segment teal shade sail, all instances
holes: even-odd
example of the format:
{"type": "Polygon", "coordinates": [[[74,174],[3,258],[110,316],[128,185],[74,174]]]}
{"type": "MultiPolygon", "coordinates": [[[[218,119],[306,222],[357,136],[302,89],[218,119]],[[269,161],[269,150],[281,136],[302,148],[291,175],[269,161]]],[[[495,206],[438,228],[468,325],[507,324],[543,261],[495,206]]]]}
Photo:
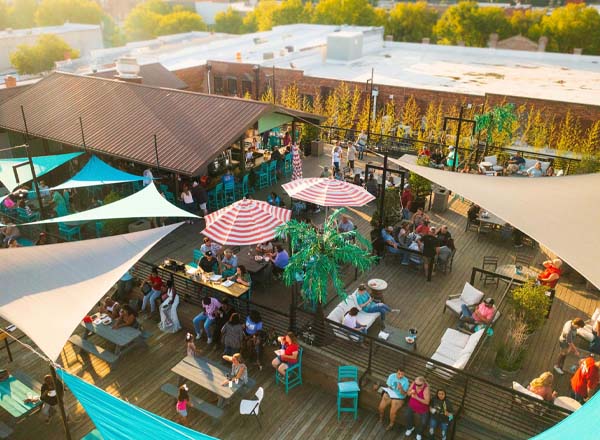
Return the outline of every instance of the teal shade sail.
{"type": "Polygon", "coordinates": [[[577,440],[596,440],[600,438],[600,419],[598,416],[600,413],[600,393],[596,393],[592,398],[568,417],[549,429],[532,438],[532,440],[566,440],[570,439],[577,440]]]}
{"type": "Polygon", "coordinates": [[[67,181],[53,188],[55,190],[111,184],[140,181],[145,177],[128,173],[113,167],[109,165],[93,154],[87,163],[77,174],[67,181]]]}
{"type": "MultiPolygon", "coordinates": [[[[11,192],[17,187],[32,180],[31,168],[28,163],[28,158],[11,158],[9,159],[0,159],[0,182],[11,192]],[[15,170],[18,176],[18,182],[15,174],[15,170]],[[22,165],[15,169],[14,166],[22,165]]],[[[39,177],[47,173],[82,154],[82,152],[76,152],[78,153],[58,154],[59,155],[33,157],[32,160],[36,176],[39,177]]]]}
{"type": "MultiPolygon", "coordinates": [[[[69,389],[82,405],[104,440],[158,439],[163,440],[184,440],[188,439],[199,440],[215,440],[215,438],[183,426],[120,399],[87,382],[82,379],[63,370],[58,370],[59,375],[69,389]]],[[[175,404],[173,404],[173,413],[175,413],[175,404]]]]}

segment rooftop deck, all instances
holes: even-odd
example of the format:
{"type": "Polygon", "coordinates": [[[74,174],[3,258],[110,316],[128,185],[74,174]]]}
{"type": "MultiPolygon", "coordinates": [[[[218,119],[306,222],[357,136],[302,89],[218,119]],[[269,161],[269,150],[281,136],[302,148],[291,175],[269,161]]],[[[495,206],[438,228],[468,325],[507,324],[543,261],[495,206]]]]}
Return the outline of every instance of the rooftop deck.
{"type": "MultiPolygon", "coordinates": [[[[401,311],[389,315],[387,324],[402,329],[416,326],[419,330],[418,354],[429,356],[434,352],[445,329],[456,325],[456,315],[441,312],[447,295],[458,293],[469,278],[472,266],[480,266],[484,255],[497,255],[501,264],[510,263],[516,250],[511,245],[483,236],[479,241],[476,232],[465,232],[465,213],[468,205],[458,198],[451,202],[449,210],[442,214],[430,212],[433,223],[448,225],[458,248],[452,272],[445,274],[437,273],[429,284],[422,273],[399,265],[399,260],[387,258],[354,282],[352,273],[347,274],[349,293],[359,282],[372,278],[385,278],[389,286],[385,294],[385,302],[401,311]]],[[[261,438],[297,439],[301,438],[319,439],[398,438],[399,430],[386,434],[373,411],[361,409],[356,423],[347,414],[341,423],[337,423],[335,395],[325,391],[323,386],[307,381],[286,396],[282,387],[275,386],[272,368],[267,364],[262,372],[250,366],[250,373],[265,390],[261,431],[255,421],[239,416],[236,403],[227,407],[224,419],[217,423],[202,413],[191,410],[189,418],[192,428],[222,439],[261,438]]],[[[175,383],[176,377],[170,370],[185,354],[183,332],[174,335],[160,333],[154,321],[144,321],[144,327],[152,333],[147,348],[138,347],[128,353],[113,367],[93,356],[77,356],[71,344],[65,345],[60,362],[71,372],[117,396],[167,418],[175,419],[174,401],[159,389],[164,382],[175,383]]],[[[567,275],[561,281],[550,317],[542,329],[532,336],[525,364],[515,379],[524,384],[542,372],[551,369],[558,350],[556,341],[564,321],[577,316],[589,317],[598,303],[597,295],[585,291],[584,284],[575,282],[576,277],[567,275]]],[[[203,222],[191,225],[184,225],[161,242],[145,256],[143,260],[159,262],[168,257],[189,261],[194,247],[199,246],[203,222]]],[[[51,439],[63,438],[62,429],[57,417],[48,426],[36,415],[15,426],[14,439],[46,438],[51,439]]],[[[505,320],[500,318],[493,337],[487,339],[471,370],[492,380],[510,386],[510,381],[494,376],[492,368],[496,344],[505,329],[505,320]]],[[[11,344],[15,361],[9,364],[5,352],[1,353],[9,369],[22,371],[40,380],[49,368],[36,356],[17,344],[11,344]]],[[[268,288],[258,288],[253,296],[253,301],[283,311],[288,310],[289,290],[277,281],[268,288]]],[[[93,425],[73,396],[67,394],[67,405],[72,416],[70,427],[74,439],[80,438],[92,429],[93,425]]],[[[360,231],[368,236],[370,229],[368,222],[375,206],[373,202],[363,208],[350,210],[360,231]]],[[[320,165],[329,165],[330,157],[306,158],[304,176],[320,175],[320,165]]],[[[180,307],[180,319],[189,328],[189,319],[198,309],[184,302],[180,307]]],[[[560,394],[567,394],[568,378],[567,374],[556,383],[560,394]]],[[[202,354],[217,359],[221,351],[207,349],[206,344],[200,343],[202,354]]],[[[538,264],[543,258],[538,249],[522,248],[518,252],[529,252],[538,264]]],[[[489,286],[481,289],[497,300],[503,291],[489,286]]],[[[209,394],[191,385],[191,393],[205,399],[210,399],[209,394]]],[[[461,434],[460,428],[455,438],[478,438],[461,434]]],[[[321,212],[314,220],[318,224],[324,218],[321,212]]],[[[266,191],[256,193],[255,198],[264,198],[266,191]]],[[[9,415],[0,411],[0,417],[6,422],[9,415]]],[[[265,354],[265,362],[269,356],[268,349],[265,354]]],[[[390,371],[397,367],[390,364],[390,371]]]]}

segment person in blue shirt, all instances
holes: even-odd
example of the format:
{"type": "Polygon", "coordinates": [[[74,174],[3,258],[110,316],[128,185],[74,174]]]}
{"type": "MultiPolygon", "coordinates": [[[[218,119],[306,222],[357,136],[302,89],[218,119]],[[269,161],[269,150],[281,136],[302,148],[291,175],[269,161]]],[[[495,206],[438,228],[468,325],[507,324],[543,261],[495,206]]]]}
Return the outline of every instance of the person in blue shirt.
{"type": "Polygon", "coordinates": [[[283,272],[287,266],[289,262],[289,256],[287,252],[283,247],[283,246],[278,244],[276,247],[276,253],[270,254],[270,257],[272,260],[273,265],[272,270],[275,277],[279,277],[283,272]]]}
{"type": "Polygon", "coordinates": [[[256,355],[256,364],[260,370],[262,370],[262,366],[260,362],[262,354],[263,336],[263,323],[259,312],[255,310],[251,310],[245,321],[244,330],[247,337],[245,343],[248,351],[253,351],[256,355]]]}
{"type": "Polygon", "coordinates": [[[389,226],[382,230],[381,234],[384,241],[386,245],[387,251],[394,254],[398,254],[402,252],[399,248],[399,244],[397,242],[393,237],[393,226],[389,226]]]}
{"type": "Polygon", "coordinates": [[[222,177],[222,183],[226,186],[230,184],[234,183],[234,177],[229,168],[228,168],[224,175],[222,177]]]}
{"type": "Polygon", "coordinates": [[[267,201],[270,205],[277,206],[281,206],[281,199],[277,194],[276,192],[271,192],[267,197],[267,201]]]}
{"type": "Polygon", "coordinates": [[[382,397],[379,406],[379,420],[383,424],[386,408],[391,405],[390,414],[390,422],[385,431],[390,431],[394,426],[398,412],[402,407],[406,399],[409,386],[409,381],[405,376],[404,372],[400,367],[396,372],[389,375],[386,382],[386,386],[391,392],[384,390],[382,392],[382,397]]]}
{"type": "Polygon", "coordinates": [[[223,277],[229,277],[235,274],[237,270],[238,262],[237,256],[234,255],[231,249],[226,249],[221,260],[221,268],[223,277]]]}
{"type": "Polygon", "coordinates": [[[382,322],[382,327],[384,327],[385,313],[393,311],[389,306],[381,302],[376,302],[371,296],[368,292],[365,284],[360,284],[356,295],[356,299],[360,309],[368,313],[380,313],[381,318],[382,322]]]}
{"type": "Polygon", "coordinates": [[[535,163],[535,165],[527,170],[527,175],[530,177],[539,177],[543,176],[542,166],[541,165],[541,161],[540,163],[539,161],[535,163]]]}

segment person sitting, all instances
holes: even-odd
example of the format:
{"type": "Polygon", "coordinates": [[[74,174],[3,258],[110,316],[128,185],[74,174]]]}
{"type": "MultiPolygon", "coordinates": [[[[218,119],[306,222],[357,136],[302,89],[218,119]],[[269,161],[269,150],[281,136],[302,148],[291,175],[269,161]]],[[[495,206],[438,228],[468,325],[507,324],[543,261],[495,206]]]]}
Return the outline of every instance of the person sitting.
{"type": "Polygon", "coordinates": [[[386,190],[388,188],[394,188],[395,186],[395,184],[394,179],[392,175],[389,175],[385,183],[386,190]]]}
{"type": "Polygon", "coordinates": [[[226,249],[221,260],[221,273],[223,277],[229,277],[235,274],[237,271],[238,260],[231,249],[226,249]]]}
{"type": "Polygon", "coordinates": [[[341,220],[338,225],[338,232],[350,232],[354,230],[354,225],[353,223],[347,215],[341,215],[341,220]]]}
{"type": "Polygon", "coordinates": [[[320,178],[329,178],[331,177],[331,173],[329,169],[329,167],[325,166],[323,169],[322,173],[320,174],[320,178]]]}
{"type": "Polygon", "coordinates": [[[419,266],[424,262],[422,256],[424,245],[420,237],[410,242],[408,249],[412,251],[409,257],[409,262],[419,266]]]}
{"type": "Polygon", "coordinates": [[[553,390],[553,385],[554,377],[551,372],[544,372],[538,377],[532,380],[527,388],[530,391],[538,395],[547,401],[553,401],[557,397],[558,393],[553,390]]]}
{"type": "Polygon", "coordinates": [[[542,165],[541,167],[541,162],[537,161],[534,166],[528,169],[526,174],[530,177],[539,177],[543,176],[542,165]]]}
{"type": "Polygon", "coordinates": [[[375,301],[368,292],[365,284],[360,284],[357,289],[356,300],[360,309],[368,313],[379,313],[381,318],[382,323],[382,327],[384,327],[386,313],[394,311],[389,306],[384,303],[375,301]]]}
{"type": "Polygon", "coordinates": [[[461,314],[459,318],[461,321],[466,322],[472,324],[482,324],[486,325],[492,323],[495,315],[496,311],[493,298],[487,298],[478,304],[473,313],[466,304],[461,304],[461,314]]]}
{"type": "Polygon", "coordinates": [[[218,273],[219,268],[218,267],[218,262],[216,258],[214,258],[212,251],[207,251],[201,259],[198,266],[201,271],[205,273],[218,273]]]}
{"type": "Polygon", "coordinates": [[[431,229],[430,226],[430,222],[428,219],[424,219],[422,223],[416,227],[415,232],[421,236],[428,235],[431,229]]]}
{"type": "Polygon", "coordinates": [[[262,353],[262,347],[264,339],[263,334],[263,324],[261,316],[259,312],[255,310],[251,310],[245,321],[244,329],[246,336],[246,347],[249,352],[254,352],[256,356],[256,364],[261,371],[262,369],[261,361],[262,353]]]}
{"type": "Polygon", "coordinates": [[[379,418],[380,423],[383,423],[386,408],[391,405],[390,414],[390,421],[385,431],[389,431],[393,429],[396,419],[398,413],[404,404],[407,398],[407,394],[409,387],[409,381],[405,376],[405,374],[402,368],[398,368],[396,372],[389,375],[386,381],[387,389],[383,388],[382,393],[382,397],[378,406],[379,418]]]}
{"type": "Polygon", "coordinates": [[[223,387],[224,386],[228,385],[229,381],[233,381],[236,384],[246,385],[248,382],[248,375],[247,368],[242,357],[240,353],[236,353],[232,355],[224,355],[223,358],[226,361],[232,363],[231,372],[228,376],[228,380],[222,383],[223,387]]]}
{"type": "Polygon", "coordinates": [[[104,313],[111,317],[113,320],[117,319],[120,315],[120,304],[111,298],[108,295],[100,305],[99,309],[98,309],[100,313],[104,313]]]}
{"type": "Polygon", "coordinates": [[[452,169],[452,168],[456,169],[457,168],[460,161],[459,159],[459,155],[455,150],[454,146],[449,146],[448,149],[449,151],[447,156],[446,157],[446,165],[447,167],[452,169]]]}
{"type": "Polygon", "coordinates": [[[589,356],[579,361],[579,365],[571,379],[571,389],[573,398],[582,404],[588,401],[594,394],[598,388],[600,376],[600,361],[596,362],[593,356],[589,354],[589,356]]]}
{"type": "Polygon", "coordinates": [[[17,239],[21,234],[18,228],[15,224],[10,223],[6,223],[4,227],[0,228],[0,233],[3,237],[3,241],[4,245],[8,245],[11,240],[13,239],[17,239]]]}
{"type": "Polygon", "coordinates": [[[551,177],[555,175],[555,171],[552,161],[548,166],[546,170],[544,175],[547,177],[551,177]]]}
{"type": "Polygon", "coordinates": [[[269,241],[256,245],[256,252],[260,254],[268,254],[273,253],[274,248],[272,243],[269,241]]]}
{"type": "Polygon", "coordinates": [[[370,173],[367,181],[365,185],[365,189],[372,195],[376,198],[378,196],[379,186],[375,178],[374,177],[373,173],[370,173]]]}
{"type": "Polygon", "coordinates": [[[271,154],[271,156],[270,160],[273,161],[275,160],[276,161],[280,162],[283,158],[279,149],[280,148],[274,148],[271,154]]]}
{"type": "Polygon", "coordinates": [[[240,351],[245,336],[240,317],[238,313],[232,313],[228,322],[225,323],[221,329],[221,341],[224,347],[224,355],[232,355],[240,351]]]}
{"type": "Polygon", "coordinates": [[[132,307],[125,303],[120,310],[120,315],[118,319],[114,323],[112,327],[114,329],[125,327],[131,327],[135,329],[139,329],[139,322],[137,321],[137,317],[136,313],[132,307]]]}
{"type": "Polygon", "coordinates": [[[366,335],[368,329],[366,325],[360,324],[357,320],[357,316],[359,312],[359,308],[353,307],[345,313],[342,323],[343,326],[353,330],[356,330],[366,335]]]}
{"type": "Polygon", "coordinates": [[[156,302],[160,297],[162,293],[163,286],[163,282],[162,278],[158,274],[158,267],[153,267],[147,281],[151,287],[150,291],[146,294],[143,299],[142,304],[140,311],[145,311],[148,304],[150,307],[150,314],[155,313],[156,309],[156,302]]]}
{"type": "Polygon", "coordinates": [[[193,324],[196,334],[196,340],[201,339],[203,332],[200,327],[200,323],[204,323],[204,329],[207,335],[207,343],[212,345],[212,325],[216,319],[217,312],[218,312],[222,304],[217,299],[209,296],[207,296],[202,299],[202,306],[204,310],[193,319],[193,324]]]}
{"type": "Polygon", "coordinates": [[[281,349],[276,351],[277,355],[272,362],[273,367],[277,370],[280,375],[285,375],[285,371],[291,366],[295,365],[298,361],[299,349],[299,344],[294,332],[289,332],[284,336],[278,337],[277,340],[281,345],[281,349]]]}
{"type": "Polygon", "coordinates": [[[278,207],[281,206],[281,199],[277,194],[276,192],[271,192],[267,197],[267,201],[270,205],[278,207]]]}
{"type": "Polygon", "coordinates": [[[200,248],[201,253],[205,256],[206,252],[210,251],[216,256],[221,248],[222,247],[218,244],[213,242],[208,236],[203,239],[203,243],[200,248]]]}
{"type": "Polygon", "coordinates": [[[382,229],[382,238],[386,246],[386,250],[390,253],[395,254],[400,254],[401,252],[399,245],[393,237],[393,226],[389,226],[386,228],[382,229]]]}
{"type": "Polygon", "coordinates": [[[223,328],[230,320],[233,314],[237,313],[235,306],[231,305],[228,297],[224,297],[221,301],[221,306],[217,311],[215,315],[214,326],[214,332],[212,336],[213,340],[221,341],[221,333],[223,328]]]}
{"type": "Polygon", "coordinates": [[[451,250],[454,246],[452,239],[452,236],[446,225],[442,225],[437,233],[437,237],[440,245],[443,246],[447,246],[451,248],[451,250]]]}
{"type": "Polygon", "coordinates": [[[37,246],[44,245],[48,244],[48,237],[46,233],[44,232],[40,232],[40,233],[37,240],[36,241],[35,245],[37,246]]]}
{"type": "Polygon", "coordinates": [[[419,227],[427,217],[424,213],[423,208],[419,207],[415,213],[413,215],[411,219],[411,223],[414,225],[415,229],[419,227]]]}
{"type": "Polygon", "coordinates": [[[275,277],[279,277],[283,272],[287,266],[289,262],[289,256],[287,252],[280,243],[276,247],[276,252],[270,255],[272,261],[272,265],[273,273],[275,277]]]}
{"type": "Polygon", "coordinates": [[[562,273],[561,268],[562,264],[562,260],[557,258],[552,260],[547,260],[542,263],[545,269],[545,270],[538,275],[537,279],[540,285],[549,287],[550,289],[554,289],[559,280],[562,273]]]}
{"type": "Polygon", "coordinates": [[[226,172],[225,173],[222,177],[221,180],[224,186],[228,186],[234,184],[234,180],[235,180],[230,168],[227,168],[226,172]]]}
{"type": "Polygon", "coordinates": [[[251,277],[244,265],[239,265],[236,269],[236,273],[229,277],[229,280],[234,281],[239,284],[250,287],[252,282],[251,277]]]}
{"type": "Polygon", "coordinates": [[[508,164],[506,168],[507,174],[513,174],[519,172],[519,171],[526,163],[525,159],[522,157],[521,152],[516,151],[515,155],[511,156],[507,163],[508,164]]]}
{"type": "Polygon", "coordinates": [[[436,148],[432,154],[431,153],[429,165],[430,167],[439,168],[443,168],[444,164],[444,156],[442,153],[440,148],[436,148]]]}
{"type": "Polygon", "coordinates": [[[447,399],[445,389],[439,389],[433,398],[430,404],[430,413],[429,432],[430,438],[434,438],[435,430],[438,426],[441,428],[442,440],[446,440],[449,424],[453,419],[453,408],[451,402],[447,399]]]}

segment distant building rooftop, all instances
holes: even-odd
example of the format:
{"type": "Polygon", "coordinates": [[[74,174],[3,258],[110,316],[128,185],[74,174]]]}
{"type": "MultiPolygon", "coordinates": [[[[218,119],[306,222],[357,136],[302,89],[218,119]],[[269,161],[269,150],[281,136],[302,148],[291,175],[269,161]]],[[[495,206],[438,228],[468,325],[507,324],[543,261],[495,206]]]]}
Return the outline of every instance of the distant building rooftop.
{"type": "Polygon", "coordinates": [[[23,37],[31,35],[54,34],[60,34],[69,32],[98,29],[100,25],[71,23],[66,23],[60,26],[52,26],[23,29],[5,29],[0,32],[0,39],[8,38],[23,37]]]}

